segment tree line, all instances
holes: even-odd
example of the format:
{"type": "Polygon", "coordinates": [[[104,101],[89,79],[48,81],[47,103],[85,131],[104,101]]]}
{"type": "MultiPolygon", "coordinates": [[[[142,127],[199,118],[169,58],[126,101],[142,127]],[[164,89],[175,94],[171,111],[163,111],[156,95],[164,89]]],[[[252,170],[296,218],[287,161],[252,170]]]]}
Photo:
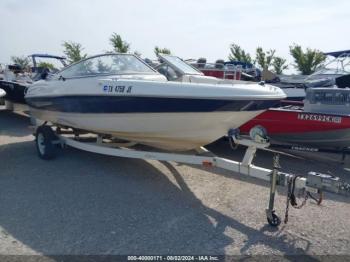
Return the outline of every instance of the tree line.
{"type": "MultiPolygon", "coordinates": [[[[79,43],[71,41],[64,41],[62,44],[63,52],[67,59],[67,62],[70,64],[74,63],[86,58],[89,54],[84,53],[84,47],[79,43]]],[[[113,33],[109,39],[109,42],[113,49],[105,52],[107,53],[131,53],[131,44],[123,40],[121,36],[117,33],[113,33]]],[[[19,65],[24,68],[27,68],[31,66],[31,62],[29,58],[24,56],[12,56],[11,59],[12,62],[19,65]]],[[[171,54],[170,49],[166,48],[161,48],[155,45],[154,52],[157,56],[158,53],[171,54]]],[[[51,68],[54,66],[49,63],[45,62],[41,62],[37,65],[40,66],[51,68]]],[[[141,56],[141,53],[135,50],[132,53],[138,56],[141,56]]]]}
{"type": "MultiPolygon", "coordinates": [[[[256,65],[263,70],[270,70],[277,74],[282,74],[284,70],[288,69],[287,60],[276,55],[276,49],[271,49],[266,51],[259,47],[256,48],[256,53],[254,58],[247,52],[237,44],[232,43],[230,47],[230,52],[228,58],[231,61],[239,61],[256,65]]],[[[301,74],[306,75],[312,74],[326,59],[325,55],[319,50],[308,48],[304,51],[300,45],[294,44],[289,47],[290,55],[294,58],[294,63],[293,65],[301,74]]],[[[84,53],[84,49],[81,44],[71,41],[65,41],[62,43],[63,51],[68,61],[71,64],[86,58],[88,55],[84,53]]],[[[122,39],[121,35],[114,33],[109,37],[109,42],[112,48],[108,53],[116,52],[119,53],[131,53],[131,48],[131,44],[122,39]]],[[[30,66],[30,60],[26,57],[19,57],[13,56],[11,58],[12,62],[26,68],[30,66]]],[[[161,48],[155,45],[154,52],[157,56],[160,53],[171,54],[170,48],[161,48]]],[[[43,62],[38,65],[43,66],[50,68],[54,66],[50,64],[43,62]]],[[[138,56],[142,54],[135,50],[132,53],[138,56]]]]}
{"type": "MultiPolygon", "coordinates": [[[[233,43],[230,47],[230,51],[229,60],[236,60],[257,65],[264,70],[270,70],[278,74],[282,74],[284,70],[288,68],[288,65],[286,64],[287,60],[281,57],[275,55],[276,50],[272,49],[265,51],[260,47],[256,48],[255,59],[238,45],[233,43]]],[[[326,57],[321,51],[314,49],[308,48],[304,51],[300,45],[294,44],[289,47],[290,54],[293,58],[294,62],[293,66],[303,75],[307,75],[311,74],[325,61],[326,57]]]]}

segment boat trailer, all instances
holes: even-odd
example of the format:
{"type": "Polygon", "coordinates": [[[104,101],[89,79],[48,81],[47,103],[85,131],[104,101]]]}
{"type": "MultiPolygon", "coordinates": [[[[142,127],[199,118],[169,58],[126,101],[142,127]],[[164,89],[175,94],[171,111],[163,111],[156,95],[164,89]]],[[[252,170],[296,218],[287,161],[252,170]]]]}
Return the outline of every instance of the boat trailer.
{"type": "Polygon", "coordinates": [[[86,151],[105,155],[129,158],[144,159],[163,161],[171,161],[185,164],[198,165],[208,168],[212,167],[216,167],[270,182],[269,204],[266,213],[268,223],[272,226],[276,226],[280,225],[281,221],[280,217],[276,215],[274,208],[276,189],[277,185],[288,187],[286,212],[284,222],[287,224],[289,204],[296,208],[301,208],[309,197],[315,200],[320,205],[323,192],[330,192],[350,196],[350,184],[343,182],[337,177],[326,174],[312,172],[308,172],[306,176],[296,175],[280,172],[279,159],[279,155],[277,152],[273,158],[273,168],[272,170],[256,166],[252,164],[255,154],[258,149],[264,150],[269,146],[269,142],[257,142],[250,139],[242,138],[231,132],[229,138],[231,142],[248,147],[241,162],[215,156],[206,156],[194,154],[186,154],[135,150],[125,147],[121,147],[120,143],[115,143],[107,137],[99,134],[93,134],[95,137],[87,137],[81,136],[81,131],[77,130],[63,130],[57,126],[55,131],[51,126],[45,124],[34,127],[35,131],[36,145],[39,157],[43,159],[51,159],[55,157],[55,151],[60,147],[68,146],[86,151]],[[299,192],[303,192],[305,197],[303,203],[298,206],[296,202],[295,189],[299,192]],[[319,194],[319,199],[315,198],[312,194],[319,194]]]}

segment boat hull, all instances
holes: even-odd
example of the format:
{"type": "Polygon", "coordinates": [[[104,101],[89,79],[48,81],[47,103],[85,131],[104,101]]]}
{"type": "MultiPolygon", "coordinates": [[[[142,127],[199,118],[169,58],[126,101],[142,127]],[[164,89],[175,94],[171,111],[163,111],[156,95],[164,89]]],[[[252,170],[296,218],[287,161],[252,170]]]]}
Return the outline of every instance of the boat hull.
{"type": "Polygon", "coordinates": [[[287,133],[280,135],[271,135],[272,142],[276,141],[276,143],[280,141],[290,144],[311,146],[318,148],[328,148],[341,149],[345,148],[350,147],[350,128],[338,130],[333,130],[313,132],[299,133],[300,134],[287,133]]]}
{"type": "Polygon", "coordinates": [[[67,79],[53,78],[46,81],[38,81],[29,88],[26,94],[26,101],[31,108],[33,117],[60,125],[81,129],[96,133],[111,135],[115,137],[137,142],[172,151],[183,151],[193,149],[210,143],[226,135],[229,129],[238,127],[278,101],[285,98],[285,94],[278,88],[266,85],[227,85],[188,83],[176,82],[143,80],[144,76],[131,75],[130,78],[117,76],[103,79],[99,76],[67,79]],[[133,79],[137,77],[141,79],[133,79]]]}
{"type": "Polygon", "coordinates": [[[282,143],[286,143],[296,145],[302,145],[320,148],[333,148],[340,149],[350,147],[350,116],[318,113],[309,113],[298,110],[270,109],[251,120],[239,128],[242,134],[247,134],[252,127],[259,125],[265,128],[272,142],[277,144],[282,143]]]}
{"type": "Polygon", "coordinates": [[[36,118],[51,122],[59,125],[82,129],[101,134],[107,134],[118,138],[136,142],[171,151],[184,151],[194,149],[210,143],[225,135],[230,128],[237,128],[249,120],[263,111],[222,112],[172,113],[120,113],[100,114],[88,113],[84,114],[80,113],[68,113],[56,111],[48,111],[31,108],[31,114],[36,118]]]}

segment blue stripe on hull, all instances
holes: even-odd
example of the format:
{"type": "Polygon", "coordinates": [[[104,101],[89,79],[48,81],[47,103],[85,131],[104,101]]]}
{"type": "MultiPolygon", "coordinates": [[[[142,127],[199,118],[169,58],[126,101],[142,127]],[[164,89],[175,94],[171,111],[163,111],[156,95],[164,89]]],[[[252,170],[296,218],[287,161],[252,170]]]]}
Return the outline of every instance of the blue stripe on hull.
{"type": "Polygon", "coordinates": [[[225,111],[249,111],[266,109],[279,102],[274,100],[273,101],[229,100],[201,99],[170,98],[166,98],[122,96],[66,96],[62,97],[25,98],[27,102],[31,107],[44,110],[74,113],[148,113],[171,112],[202,112],[225,111]]]}

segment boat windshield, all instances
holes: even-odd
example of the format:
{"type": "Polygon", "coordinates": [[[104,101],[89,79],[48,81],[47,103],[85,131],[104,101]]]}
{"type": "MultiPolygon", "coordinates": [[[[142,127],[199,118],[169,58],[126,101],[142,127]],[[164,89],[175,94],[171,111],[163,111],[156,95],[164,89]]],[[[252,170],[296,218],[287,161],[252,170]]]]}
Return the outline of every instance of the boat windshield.
{"type": "Polygon", "coordinates": [[[350,54],[345,54],[342,56],[340,56],[330,61],[318,70],[313,74],[310,76],[323,75],[339,75],[350,74],[350,54]]]}
{"type": "Polygon", "coordinates": [[[154,70],[135,56],[130,54],[106,54],[104,55],[94,56],[76,63],[68,67],[60,72],[60,76],[65,78],[80,77],[92,76],[101,75],[108,75],[131,74],[157,74],[154,70]]]}
{"type": "Polygon", "coordinates": [[[179,71],[184,75],[202,75],[202,72],[199,71],[190,65],[185,62],[181,59],[179,57],[170,55],[159,54],[159,56],[161,59],[162,60],[170,66],[174,67],[178,70],[175,71],[179,71]]]}

